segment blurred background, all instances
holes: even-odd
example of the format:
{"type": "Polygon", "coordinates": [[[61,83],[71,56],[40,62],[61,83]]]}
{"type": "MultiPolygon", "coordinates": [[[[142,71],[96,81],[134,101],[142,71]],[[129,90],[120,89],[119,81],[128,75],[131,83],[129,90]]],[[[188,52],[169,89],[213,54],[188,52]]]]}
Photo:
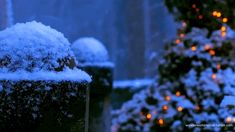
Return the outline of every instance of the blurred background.
{"type": "Polygon", "coordinates": [[[114,76],[115,80],[137,79],[142,78],[150,78],[155,76],[157,71],[157,61],[162,51],[165,42],[175,37],[177,25],[174,21],[172,16],[168,12],[162,0],[48,0],[0,0],[0,30],[2,30],[8,26],[18,23],[26,22],[35,20],[44,24],[52,27],[63,33],[69,40],[72,44],[77,39],[81,37],[94,37],[104,43],[109,52],[110,58],[115,64],[114,76]]]}

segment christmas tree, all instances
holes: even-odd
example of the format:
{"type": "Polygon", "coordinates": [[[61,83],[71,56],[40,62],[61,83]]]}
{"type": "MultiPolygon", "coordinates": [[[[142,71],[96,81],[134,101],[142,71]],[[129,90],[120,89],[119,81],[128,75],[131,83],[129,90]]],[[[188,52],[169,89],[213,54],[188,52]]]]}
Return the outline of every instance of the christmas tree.
{"type": "MultiPolygon", "coordinates": [[[[235,80],[234,63],[232,59],[234,53],[233,49],[235,34],[231,28],[233,24],[232,17],[233,14],[232,9],[226,9],[233,1],[229,1],[210,0],[205,2],[196,0],[175,1],[171,0],[166,0],[166,4],[178,20],[183,20],[181,28],[179,30],[177,39],[167,44],[163,57],[160,61],[158,78],[155,83],[151,87],[136,94],[133,99],[125,103],[122,108],[113,112],[113,131],[207,131],[234,131],[235,129],[231,123],[235,123],[235,112],[233,109],[233,103],[223,100],[226,95],[235,95],[235,80]],[[196,17],[195,9],[199,11],[203,17],[196,17]],[[224,15],[222,11],[226,12],[224,15]],[[225,17],[227,15],[230,17],[225,17]]],[[[233,96],[228,96],[227,100],[233,99],[233,96]]]]}
{"type": "Polygon", "coordinates": [[[235,1],[233,0],[184,0],[165,0],[165,3],[169,10],[173,14],[177,21],[184,21],[188,26],[186,27],[186,31],[189,32],[193,27],[204,28],[208,29],[209,33],[209,35],[214,31],[220,28],[225,23],[231,27],[231,28],[235,28],[235,20],[233,19],[235,16],[235,7],[234,9],[235,1]]]}

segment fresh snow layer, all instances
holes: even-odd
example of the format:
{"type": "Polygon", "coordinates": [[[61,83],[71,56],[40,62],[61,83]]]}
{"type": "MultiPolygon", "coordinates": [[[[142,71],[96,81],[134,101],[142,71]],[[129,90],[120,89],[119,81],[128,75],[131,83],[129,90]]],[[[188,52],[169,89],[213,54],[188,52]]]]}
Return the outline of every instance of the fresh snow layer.
{"type": "Polygon", "coordinates": [[[235,106],[235,96],[225,96],[220,105],[222,107],[235,106]]]}
{"type": "Polygon", "coordinates": [[[153,79],[136,79],[134,80],[128,80],[114,81],[113,87],[115,88],[113,89],[122,88],[126,88],[130,87],[134,89],[137,89],[142,87],[151,85],[154,81],[153,79]]]}
{"type": "Polygon", "coordinates": [[[107,50],[104,46],[100,41],[95,39],[96,38],[89,37],[85,37],[77,40],[73,43],[71,47],[78,61],[78,62],[83,63],[87,62],[94,63],[101,62],[105,62],[109,60],[109,58],[107,50]]]}
{"type": "Polygon", "coordinates": [[[63,59],[71,57],[74,57],[73,53],[70,48],[70,44],[63,34],[49,27],[37,22],[33,21],[34,22],[30,22],[17,24],[0,32],[0,59],[1,61],[0,66],[0,70],[6,70],[11,71],[22,70],[22,69],[26,70],[30,67],[33,67],[32,71],[46,70],[55,68],[61,66],[58,62],[59,59],[63,59]]]}
{"type": "Polygon", "coordinates": [[[98,63],[94,63],[86,62],[88,63],[84,63],[78,64],[78,66],[85,67],[94,66],[95,67],[108,68],[113,68],[115,65],[111,62],[104,62],[98,63]]]}
{"type": "Polygon", "coordinates": [[[85,82],[91,82],[91,77],[85,72],[81,70],[77,69],[72,69],[74,70],[68,69],[65,70],[61,72],[47,71],[38,71],[34,72],[20,71],[12,72],[0,73],[0,80],[5,80],[18,81],[23,80],[23,81],[27,80],[32,81],[57,81],[55,82],[63,81],[85,82]]]}

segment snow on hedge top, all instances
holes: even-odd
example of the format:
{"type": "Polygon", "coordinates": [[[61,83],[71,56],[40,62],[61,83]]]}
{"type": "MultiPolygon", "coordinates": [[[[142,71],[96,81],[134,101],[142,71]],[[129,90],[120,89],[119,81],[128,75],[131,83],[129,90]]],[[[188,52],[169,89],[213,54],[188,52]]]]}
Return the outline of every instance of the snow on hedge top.
{"type": "Polygon", "coordinates": [[[35,81],[56,81],[54,82],[65,81],[82,82],[91,82],[91,77],[85,72],[79,69],[76,69],[76,68],[72,70],[70,69],[65,69],[65,70],[60,72],[50,71],[37,71],[33,72],[21,71],[12,72],[2,73],[0,71],[0,80],[6,80],[17,81],[24,80],[35,81]]]}
{"type": "Polygon", "coordinates": [[[74,56],[69,46],[70,44],[67,39],[63,35],[63,34],[49,27],[37,22],[33,21],[34,22],[29,22],[25,23],[17,24],[5,30],[0,32],[0,71],[16,71],[21,70],[32,71],[47,70],[51,71],[55,70],[58,71],[62,71],[66,66],[71,68],[75,67],[75,63],[74,56]]]}
{"type": "Polygon", "coordinates": [[[107,50],[100,41],[95,39],[96,38],[89,37],[85,37],[77,40],[72,44],[72,49],[75,55],[78,62],[83,63],[94,63],[107,62],[109,58],[107,50]]]}

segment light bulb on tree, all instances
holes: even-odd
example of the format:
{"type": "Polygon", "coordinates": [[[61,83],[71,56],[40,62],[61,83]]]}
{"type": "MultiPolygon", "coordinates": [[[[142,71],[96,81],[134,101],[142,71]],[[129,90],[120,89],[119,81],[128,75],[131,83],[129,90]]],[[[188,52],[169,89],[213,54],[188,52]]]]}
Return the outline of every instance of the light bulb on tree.
{"type": "Polygon", "coordinates": [[[176,39],[175,42],[177,44],[179,44],[181,42],[180,39],[176,39]]]}
{"type": "Polygon", "coordinates": [[[223,23],[227,23],[228,21],[228,19],[227,18],[223,18],[222,21],[223,23]]]}
{"type": "Polygon", "coordinates": [[[191,49],[192,51],[196,51],[197,49],[197,47],[196,46],[192,46],[191,49]]]}
{"type": "Polygon", "coordinates": [[[211,78],[212,76],[212,80],[213,78],[214,80],[218,77],[217,76],[216,74],[212,74],[211,78]]]}
{"type": "Polygon", "coordinates": [[[158,122],[158,124],[162,126],[163,124],[164,126],[164,120],[163,119],[159,119],[158,122]]]}
{"type": "Polygon", "coordinates": [[[231,123],[232,119],[231,117],[227,117],[226,119],[226,123],[231,123]]]}
{"type": "Polygon", "coordinates": [[[180,36],[180,38],[184,38],[185,36],[185,34],[181,33],[180,36]]]}
{"type": "Polygon", "coordinates": [[[211,46],[208,44],[207,44],[204,46],[204,50],[207,50],[211,49],[211,46]]]}
{"type": "Polygon", "coordinates": [[[176,96],[180,96],[181,94],[178,90],[176,93],[176,96]]]}
{"type": "Polygon", "coordinates": [[[149,112],[146,116],[147,119],[150,120],[152,116],[149,112]]]}
{"type": "Polygon", "coordinates": [[[166,105],[164,105],[162,109],[165,111],[169,110],[168,109],[168,106],[166,105]]]}
{"type": "Polygon", "coordinates": [[[200,108],[197,104],[195,107],[196,112],[197,111],[201,110],[200,109],[200,108]]]}
{"type": "Polygon", "coordinates": [[[217,15],[217,11],[213,11],[212,15],[216,17],[217,15]]]}
{"type": "Polygon", "coordinates": [[[223,31],[221,33],[221,37],[225,37],[227,33],[223,31]]]}
{"type": "Polygon", "coordinates": [[[170,99],[170,96],[166,96],[165,99],[166,101],[170,101],[171,97],[170,99]]]}
{"type": "Polygon", "coordinates": [[[210,50],[209,53],[212,57],[213,56],[215,55],[215,51],[214,50],[210,50]]]}
{"type": "Polygon", "coordinates": [[[218,63],[216,66],[217,69],[220,69],[221,67],[220,63],[219,65],[218,63]]]}
{"type": "Polygon", "coordinates": [[[222,13],[221,15],[221,12],[217,12],[216,17],[219,17],[217,18],[221,17],[222,13]]]}
{"type": "Polygon", "coordinates": [[[178,108],[177,106],[177,111],[180,112],[183,110],[183,107],[179,106],[178,108]]]}

